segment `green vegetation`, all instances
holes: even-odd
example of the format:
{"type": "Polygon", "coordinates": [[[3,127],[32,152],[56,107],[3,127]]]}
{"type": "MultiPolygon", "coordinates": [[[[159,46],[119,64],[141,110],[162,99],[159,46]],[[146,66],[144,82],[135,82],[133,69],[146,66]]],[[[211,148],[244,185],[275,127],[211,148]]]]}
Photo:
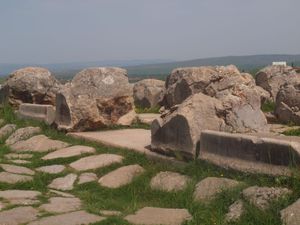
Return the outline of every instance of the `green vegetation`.
{"type": "Polygon", "coordinates": [[[266,101],[266,102],[262,104],[261,108],[263,112],[274,112],[275,110],[275,106],[276,106],[275,102],[271,101],[266,101]]]}
{"type": "Polygon", "coordinates": [[[138,106],[136,106],[135,109],[136,113],[140,114],[143,113],[159,113],[159,111],[160,107],[158,106],[150,108],[145,108],[138,106]]]}
{"type": "Polygon", "coordinates": [[[283,133],[284,135],[293,136],[300,136],[300,128],[298,129],[292,129],[287,131],[283,133]]]}
{"type": "MultiPolygon", "coordinates": [[[[144,155],[123,149],[104,146],[97,143],[74,139],[44,124],[31,121],[18,120],[14,115],[12,109],[8,107],[4,107],[0,112],[0,118],[4,119],[7,123],[15,123],[19,127],[31,125],[40,126],[44,134],[52,138],[68,142],[73,145],[84,145],[91,146],[96,148],[97,153],[114,153],[119,154],[125,157],[123,165],[138,164],[144,167],[146,171],[144,174],[138,177],[129,185],[116,189],[110,189],[102,187],[96,182],[78,185],[70,193],[74,194],[82,200],[84,209],[92,213],[98,214],[100,210],[104,209],[111,210],[120,210],[125,215],[132,213],[145,206],[180,208],[187,208],[194,218],[185,225],[224,225],[224,215],[228,212],[228,207],[236,200],[240,198],[240,193],[242,187],[220,193],[212,202],[208,204],[198,203],[193,201],[193,193],[195,184],[202,179],[210,176],[219,177],[225,177],[234,179],[245,182],[244,187],[252,185],[265,186],[278,186],[290,188],[294,192],[291,196],[272,203],[271,208],[265,211],[260,210],[246,202],[246,211],[240,221],[232,224],[239,225],[277,225],[281,224],[279,211],[293,202],[300,197],[300,181],[298,173],[291,177],[272,177],[255,174],[242,173],[234,171],[222,169],[200,160],[192,161],[183,166],[173,165],[169,163],[155,162],[148,159],[144,155]],[[150,189],[149,183],[151,178],[160,171],[166,171],[166,170],[178,172],[187,175],[191,177],[191,182],[186,190],[175,193],[167,193],[150,189]]],[[[63,176],[70,172],[77,172],[69,169],[57,175],[51,175],[40,173],[36,173],[32,182],[21,183],[17,184],[8,184],[0,183],[0,190],[13,189],[37,190],[43,193],[42,201],[46,201],[47,194],[47,185],[55,178],[63,176]]],[[[40,159],[45,153],[35,153],[31,163],[27,165],[30,168],[54,164],[68,164],[81,157],[73,157],[65,159],[60,159],[50,160],[45,162],[40,159]]],[[[129,224],[120,217],[110,217],[112,218],[96,224],[101,225],[124,225],[129,224]]],[[[10,151],[9,147],[5,146],[3,140],[0,143],[0,157],[2,164],[8,161],[2,156],[10,151]]],[[[113,165],[111,166],[94,171],[99,177],[119,167],[121,165],[113,165]]]]}

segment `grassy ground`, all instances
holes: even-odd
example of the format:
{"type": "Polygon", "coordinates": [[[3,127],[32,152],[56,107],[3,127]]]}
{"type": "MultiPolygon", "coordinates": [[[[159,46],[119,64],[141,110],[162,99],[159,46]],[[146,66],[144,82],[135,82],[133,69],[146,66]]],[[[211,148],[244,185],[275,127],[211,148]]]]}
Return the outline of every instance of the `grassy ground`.
{"type": "Polygon", "coordinates": [[[263,112],[274,112],[275,108],[275,102],[269,101],[267,101],[263,104],[262,104],[261,108],[263,112]]]}
{"type": "Polygon", "coordinates": [[[159,113],[159,111],[160,107],[158,106],[150,108],[145,108],[138,106],[136,106],[135,109],[136,113],[140,114],[143,113],[159,113]]]}
{"type": "MultiPolygon", "coordinates": [[[[115,153],[124,156],[125,160],[123,164],[127,165],[132,164],[139,164],[145,168],[146,172],[129,185],[114,190],[102,187],[97,182],[93,182],[76,186],[70,193],[76,195],[83,201],[84,209],[92,213],[98,214],[100,209],[117,210],[123,211],[124,216],[146,206],[180,208],[187,208],[193,217],[193,220],[185,223],[189,225],[224,225],[224,216],[227,212],[229,206],[240,197],[240,192],[244,187],[253,185],[264,186],[277,186],[289,188],[293,190],[293,194],[289,197],[273,203],[270,209],[262,211],[246,202],[246,211],[240,221],[232,224],[239,225],[277,225],[281,224],[279,211],[300,198],[300,180],[297,174],[293,177],[289,178],[285,177],[271,177],[259,175],[247,174],[221,169],[205,162],[199,160],[190,162],[183,166],[175,166],[168,163],[157,163],[149,160],[143,155],[123,149],[107,147],[96,143],[77,140],[67,136],[63,133],[43,124],[30,121],[22,121],[15,118],[11,109],[6,107],[0,113],[0,117],[4,119],[8,123],[15,123],[19,127],[30,125],[40,126],[44,134],[52,138],[68,142],[73,145],[80,144],[95,147],[98,153],[115,153]],[[217,196],[215,200],[208,204],[198,203],[193,201],[193,193],[195,184],[204,178],[210,176],[230,178],[245,182],[243,186],[232,190],[223,192],[217,196]],[[167,193],[159,191],[152,191],[149,186],[150,180],[157,172],[166,170],[175,171],[190,176],[192,179],[187,189],[176,193],[167,193]]],[[[65,171],[57,175],[51,175],[40,173],[36,173],[32,182],[23,183],[12,185],[0,183],[0,190],[13,189],[37,190],[43,193],[42,201],[46,201],[47,197],[47,186],[54,178],[63,176],[73,171],[70,168],[65,171]]],[[[46,165],[57,164],[68,164],[81,157],[74,157],[66,159],[60,159],[50,160],[45,162],[39,159],[45,154],[36,153],[28,167],[33,168],[46,165]]],[[[101,225],[127,225],[128,223],[120,217],[110,217],[112,218],[96,224],[101,225]]],[[[2,156],[11,150],[4,144],[4,140],[0,140],[0,158],[2,162],[7,162],[2,156]]],[[[94,171],[99,177],[121,165],[112,165],[112,166],[94,171]]]]}

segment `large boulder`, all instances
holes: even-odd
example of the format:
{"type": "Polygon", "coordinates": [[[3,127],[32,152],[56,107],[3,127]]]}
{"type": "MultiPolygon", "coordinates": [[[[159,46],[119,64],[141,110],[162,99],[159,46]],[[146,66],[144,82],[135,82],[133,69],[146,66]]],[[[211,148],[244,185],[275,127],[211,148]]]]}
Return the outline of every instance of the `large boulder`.
{"type": "Polygon", "coordinates": [[[292,83],[296,80],[300,80],[300,75],[293,67],[287,66],[282,66],[274,65],[272,66],[268,66],[259,71],[255,76],[256,84],[264,89],[270,93],[271,99],[275,102],[277,94],[279,91],[281,86],[285,84],[286,83],[292,83]]]}
{"type": "Polygon", "coordinates": [[[70,83],[68,83],[58,92],[56,99],[56,123],[59,129],[62,129],[72,131],[94,130],[95,129],[117,124],[126,125],[130,125],[136,116],[134,109],[134,102],[132,94],[132,89],[129,84],[126,70],[119,68],[111,68],[102,67],[98,68],[91,68],[85,69],[77,74],[70,83]]]}
{"type": "Polygon", "coordinates": [[[45,104],[51,105],[55,105],[55,100],[56,94],[62,85],[51,75],[51,72],[44,68],[34,67],[27,67],[15,71],[11,74],[4,84],[3,88],[1,90],[2,101],[6,100],[11,105],[16,108],[22,103],[45,104]]]}
{"type": "Polygon", "coordinates": [[[286,123],[291,124],[300,125],[300,79],[299,81],[292,84],[287,83],[281,87],[281,88],[277,95],[276,101],[275,114],[280,121],[286,123]]]}
{"type": "Polygon", "coordinates": [[[165,82],[160,80],[154,79],[146,79],[139,81],[134,84],[133,89],[134,100],[136,105],[145,108],[149,108],[153,107],[158,106],[162,100],[164,92],[165,86],[165,82]]]}
{"type": "Polygon", "coordinates": [[[173,152],[181,152],[188,156],[196,156],[200,146],[200,139],[201,131],[206,129],[211,130],[242,133],[259,132],[264,132],[268,130],[266,118],[260,109],[261,103],[261,95],[256,86],[252,77],[247,74],[241,74],[234,65],[226,67],[215,67],[183,68],[174,71],[169,77],[167,83],[167,92],[165,98],[166,107],[170,107],[161,117],[153,122],[151,127],[152,141],[151,145],[152,149],[168,153],[173,152]]]}

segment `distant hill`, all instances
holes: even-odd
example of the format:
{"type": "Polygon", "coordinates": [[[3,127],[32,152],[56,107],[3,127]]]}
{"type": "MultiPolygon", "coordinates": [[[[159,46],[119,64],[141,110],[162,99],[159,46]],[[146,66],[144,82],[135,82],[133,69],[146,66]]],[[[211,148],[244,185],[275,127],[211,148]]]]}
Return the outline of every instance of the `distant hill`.
{"type": "Polygon", "coordinates": [[[262,55],[240,56],[231,56],[207,58],[172,62],[169,60],[126,60],[110,61],[88,62],[69,63],[53,64],[4,64],[0,64],[0,75],[4,76],[17,69],[27,66],[39,66],[47,68],[59,78],[66,79],[70,79],[78,72],[84,68],[99,66],[119,66],[127,69],[129,76],[133,79],[137,77],[154,77],[163,78],[171,72],[174,68],[183,67],[213,65],[225,65],[234,64],[241,70],[254,73],[261,68],[271,64],[274,61],[287,61],[289,65],[293,64],[296,66],[300,66],[300,55],[282,55],[262,55]]]}

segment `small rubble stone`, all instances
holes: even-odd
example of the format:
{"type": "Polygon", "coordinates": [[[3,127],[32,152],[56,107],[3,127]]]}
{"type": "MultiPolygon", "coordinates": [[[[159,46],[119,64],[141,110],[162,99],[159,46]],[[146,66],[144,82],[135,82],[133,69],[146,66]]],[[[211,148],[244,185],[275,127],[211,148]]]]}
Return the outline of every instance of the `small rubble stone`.
{"type": "Polygon", "coordinates": [[[7,153],[4,157],[7,159],[31,159],[33,156],[34,155],[26,153],[22,154],[10,153],[8,155],[7,153]]]}
{"type": "Polygon", "coordinates": [[[192,217],[189,212],[185,209],[174,209],[162,208],[146,207],[139,210],[133,215],[129,215],[125,217],[126,218],[124,219],[133,224],[138,225],[180,225],[185,222],[191,219],[192,219],[192,217]]]}
{"type": "Polygon", "coordinates": [[[238,221],[244,212],[244,208],[243,201],[241,200],[237,200],[229,207],[229,211],[228,212],[225,216],[225,221],[228,222],[233,222],[238,221]]]}
{"type": "Polygon", "coordinates": [[[38,214],[38,210],[33,208],[33,207],[28,206],[30,207],[19,207],[15,208],[0,212],[0,224],[7,225],[15,225],[24,224],[32,221],[37,219],[38,214]]]}
{"type": "Polygon", "coordinates": [[[263,210],[268,208],[271,202],[275,200],[278,200],[279,198],[292,193],[292,191],[286,188],[267,187],[263,187],[253,186],[252,187],[246,188],[242,193],[244,198],[250,202],[250,203],[263,210]]]}
{"type": "Polygon", "coordinates": [[[75,196],[69,193],[59,191],[51,189],[50,188],[49,192],[54,194],[58,196],[70,198],[75,198],[75,196]]]}
{"type": "Polygon", "coordinates": [[[65,168],[65,166],[63,165],[51,165],[49,166],[45,166],[37,168],[36,169],[37,171],[51,174],[57,174],[62,172],[65,168]]]}
{"type": "Polygon", "coordinates": [[[282,210],[281,211],[281,217],[283,224],[288,225],[299,225],[300,223],[300,199],[297,200],[297,201],[286,208],[282,210]]]}
{"type": "Polygon", "coordinates": [[[106,218],[102,217],[96,215],[90,214],[84,211],[75,211],[77,212],[72,212],[64,214],[57,215],[46,217],[40,218],[39,220],[29,223],[28,225],[77,225],[86,225],[94,223],[99,222],[105,219],[106,218]]]}
{"type": "Polygon", "coordinates": [[[57,178],[52,181],[48,186],[50,188],[56,189],[64,191],[68,190],[72,190],[73,189],[73,185],[76,179],[77,179],[77,175],[75,174],[69,174],[64,177],[57,178]]]}
{"type": "Polygon", "coordinates": [[[122,214],[122,212],[113,210],[100,210],[100,215],[109,217],[110,216],[121,216],[122,214]]]}
{"type": "Polygon", "coordinates": [[[9,136],[5,143],[7,145],[12,145],[20,141],[25,140],[36,134],[40,133],[41,131],[42,130],[38,127],[23,127],[25,128],[20,128],[16,130],[13,134],[9,136]]]}
{"type": "Polygon", "coordinates": [[[161,172],[151,179],[150,185],[152,189],[155,189],[170,192],[175,191],[179,191],[185,189],[187,186],[188,181],[191,180],[187,176],[172,172],[166,171],[165,172],[161,172]]]}
{"type": "Polygon", "coordinates": [[[13,184],[21,182],[26,182],[34,180],[32,176],[16,174],[11,173],[7,172],[0,172],[0,182],[5,183],[13,184]]]}
{"type": "Polygon", "coordinates": [[[8,136],[12,133],[13,133],[16,128],[16,125],[12,124],[8,124],[6,125],[0,129],[0,139],[1,139],[8,136]]]}
{"type": "Polygon", "coordinates": [[[47,156],[42,157],[43,160],[49,160],[59,158],[64,158],[76,156],[87,153],[94,153],[96,152],[95,148],[86,146],[75,145],[77,146],[73,146],[57,150],[46,155],[47,156]]]}
{"type": "Polygon", "coordinates": [[[37,152],[46,152],[52,150],[54,150],[67,147],[70,144],[61,141],[55,140],[50,139],[44,135],[39,135],[32,137],[24,141],[20,141],[12,145],[11,146],[12,151],[19,152],[24,152],[28,151],[37,152]]]}
{"type": "Polygon", "coordinates": [[[79,177],[79,179],[78,184],[82,184],[95,181],[99,179],[98,178],[96,174],[94,173],[82,173],[79,177]]]}
{"type": "Polygon", "coordinates": [[[115,163],[120,163],[123,161],[123,157],[119,155],[113,154],[101,154],[99,155],[95,155],[82,158],[70,164],[71,165],[69,166],[78,171],[81,171],[95,169],[105,167],[115,163]]]}
{"type": "Polygon", "coordinates": [[[34,171],[25,167],[18,166],[14,165],[6,164],[0,164],[0,167],[7,172],[18,174],[34,175],[35,173],[34,171]]]}
{"type": "Polygon", "coordinates": [[[144,172],[144,170],[141,166],[137,165],[131,165],[127,166],[124,166],[113,171],[100,178],[98,182],[102,186],[110,188],[118,188],[120,187],[128,184],[131,183],[134,178],[144,172]]]}
{"type": "Polygon", "coordinates": [[[55,197],[54,197],[53,197],[49,199],[49,203],[44,204],[39,207],[39,209],[49,212],[54,213],[64,213],[79,210],[81,207],[81,203],[80,199],[76,198],[55,197]]]}
{"type": "Polygon", "coordinates": [[[212,200],[215,196],[216,195],[224,190],[237,187],[239,185],[241,185],[241,182],[234,180],[226,178],[208,177],[201,181],[196,185],[196,189],[194,193],[194,200],[197,201],[208,201],[212,200]]]}

